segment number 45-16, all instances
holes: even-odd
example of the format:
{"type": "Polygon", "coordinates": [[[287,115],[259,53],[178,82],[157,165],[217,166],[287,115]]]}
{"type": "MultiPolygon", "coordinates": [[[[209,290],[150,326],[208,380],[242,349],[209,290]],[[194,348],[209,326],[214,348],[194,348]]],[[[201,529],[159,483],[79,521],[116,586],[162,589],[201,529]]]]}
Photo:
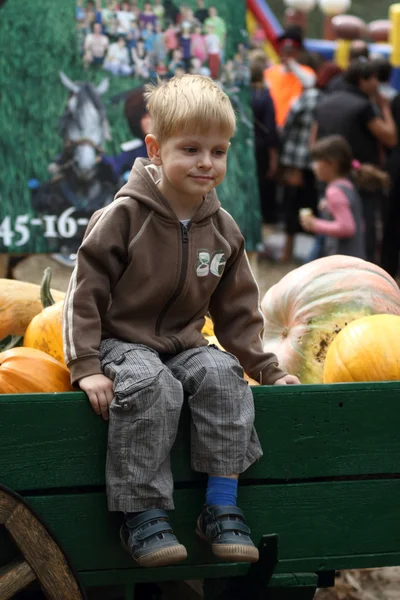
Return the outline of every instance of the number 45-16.
{"type": "Polygon", "coordinates": [[[78,230],[78,225],[87,225],[88,220],[83,218],[76,220],[71,215],[76,211],[76,207],[70,207],[58,216],[54,215],[44,215],[40,218],[32,218],[28,215],[20,215],[15,218],[15,227],[12,228],[11,216],[6,216],[0,224],[0,237],[3,241],[3,245],[7,247],[12,245],[14,236],[19,233],[20,239],[13,244],[17,247],[24,246],[29,240],[32,235],[28,226],[44,226],[43,238],[70,238],[75,236],[78,230]]]}
{"type": "Polygon", "coordinates": [[[29,241],[30,237],[30,232],[27,224],[29,221],[29,215],[21,215],[16,217],[15,230],[12,229],[11,224],[11,216],[6,216],[3,220],[0,225],[0,238],[2,238],[4,246],[9,247],[12,243],[13,238],[17,233],[21,236],[19,240],[15,242],[15,246],[23,246],[29,241]]]}

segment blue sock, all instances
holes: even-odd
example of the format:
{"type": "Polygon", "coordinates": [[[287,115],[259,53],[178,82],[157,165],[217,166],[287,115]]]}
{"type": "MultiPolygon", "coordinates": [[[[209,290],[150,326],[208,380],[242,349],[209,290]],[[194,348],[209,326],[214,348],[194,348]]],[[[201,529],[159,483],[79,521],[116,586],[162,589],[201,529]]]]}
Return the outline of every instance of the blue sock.
{"type": "Polygon", "coordinates": [[[209,476],[206,493],[206,504],[210,506],[220,505],[221,506],[236,506],[237,500],[237,496],[238,480],[224,477],[209,476]]]}

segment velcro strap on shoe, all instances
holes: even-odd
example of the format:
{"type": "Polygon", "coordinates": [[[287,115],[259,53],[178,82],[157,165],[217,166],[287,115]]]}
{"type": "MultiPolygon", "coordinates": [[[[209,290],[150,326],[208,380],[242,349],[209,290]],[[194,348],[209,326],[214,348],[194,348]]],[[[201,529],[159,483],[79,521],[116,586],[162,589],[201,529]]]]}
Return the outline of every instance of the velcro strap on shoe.
{"type": "Polygon", "coordinates": [[[145,511],[133,518],[128,521],[127,520],[127,524],[130,529],[134,529],[154,520],[164,519],[168,519],[169,517],[167,512],[161,509],[151,509],[145,511]]]}
{"type": "Polygon", "coordinates": [[[165,521],[162,521],[138,531],[134,536],[137,541],[141,542],[155,535],[162,533],[172,533],[173,529],[169,523],[165,521]]]}
{"type": "Polygon", "coordinates": [[[244,522],[233,520],[222,520],[217,522],[218,530],[219,528],[220,533],[229,532],[239,532],[248,535],[250,534],[250,530],[248,526],[243,523],[244,522]]]}
{"type": "Polygon", "coordinates": [[[210,513],[211,511],[215,518],[218,518],[226,516],[235,516],[240,517],[243,521],[244,519],[244,515],[241,509],[235,506],[215,506],[210,509],[210,513]]]}

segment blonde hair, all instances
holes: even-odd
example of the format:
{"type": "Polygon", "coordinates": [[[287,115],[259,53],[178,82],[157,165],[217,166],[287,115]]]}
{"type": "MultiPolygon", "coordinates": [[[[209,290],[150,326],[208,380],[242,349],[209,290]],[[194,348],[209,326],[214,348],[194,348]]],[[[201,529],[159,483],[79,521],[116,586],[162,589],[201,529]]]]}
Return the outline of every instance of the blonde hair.
{"type": "Polygon", "coordinates": [[[236,127],[236,120],[234,111],[229,98],[217,84],[210,78],[205,76],[192,74],[186,74],[182,76],[176,76],[165,82],[159,80],[157,85],[151,84],[145,86],[145,99],[151,118],[151,130],[160,143],[166,140],[175,134],[189,129],[204,133],[215,127],[232,137],[236,127]]]}

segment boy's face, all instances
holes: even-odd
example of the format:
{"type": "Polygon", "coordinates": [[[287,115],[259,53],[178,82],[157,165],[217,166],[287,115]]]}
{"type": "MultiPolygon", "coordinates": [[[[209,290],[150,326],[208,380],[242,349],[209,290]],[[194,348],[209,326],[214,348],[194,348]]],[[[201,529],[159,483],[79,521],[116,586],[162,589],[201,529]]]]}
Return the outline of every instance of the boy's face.
{"type": "Polygon", "coordinates": [[[163,191],[167,198],[177,196],[185,201],[188,205],[198,203],[209,192],[221,183],[225,177],[227,165],[227,155],[230,144],[230,140],[228,135],[213,129],[205,133],[184,133],[175,135],[159,145],[154,136],[147,136],[146,141],[149,157],[151,161],[162,169],[162,185],[163,191]]]}

